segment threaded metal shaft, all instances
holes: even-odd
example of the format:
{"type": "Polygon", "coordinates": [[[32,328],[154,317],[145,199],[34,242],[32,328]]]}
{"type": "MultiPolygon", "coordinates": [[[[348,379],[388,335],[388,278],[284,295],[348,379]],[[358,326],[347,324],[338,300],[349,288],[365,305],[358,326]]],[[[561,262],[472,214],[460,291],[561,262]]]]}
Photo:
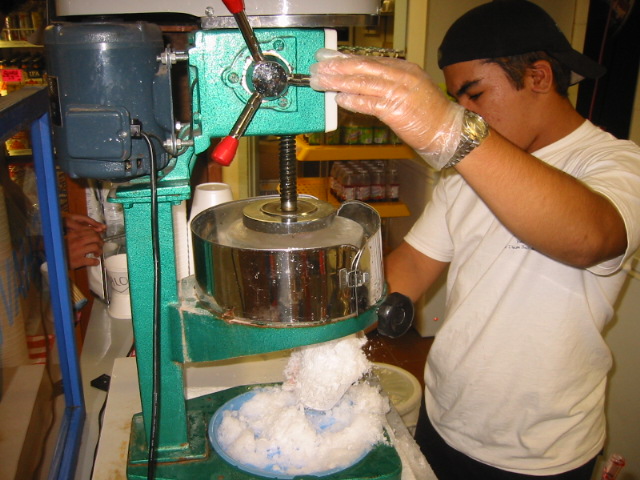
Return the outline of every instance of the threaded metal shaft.
{"type": "Polygon", "coordinates": [[[281,208],[283,212],[295,212],[297,209],[297,198],[296,149],[295,136],[290,135],[280,137],[279,157],[280,175],[280,186],[281,208]]]}

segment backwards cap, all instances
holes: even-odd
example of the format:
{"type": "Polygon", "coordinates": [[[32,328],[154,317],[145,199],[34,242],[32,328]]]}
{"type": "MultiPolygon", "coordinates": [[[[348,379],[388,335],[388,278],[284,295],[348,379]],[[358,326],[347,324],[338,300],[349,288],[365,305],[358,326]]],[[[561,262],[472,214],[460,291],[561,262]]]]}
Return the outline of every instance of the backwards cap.
{"type": "Polygon", "coordinates": [[[542,50],[573,71],[572,84],[586,78],[597,79],[606,72],[605,67],[573,49],[568,41],[554,21],[542,8],[526,0],[494,0],[471,10],[458,19],[449,29],[444,38],[438,52],[438,64],[440,68],[456,63],[473,60],[502,57],[523,54],[542,50]]]}

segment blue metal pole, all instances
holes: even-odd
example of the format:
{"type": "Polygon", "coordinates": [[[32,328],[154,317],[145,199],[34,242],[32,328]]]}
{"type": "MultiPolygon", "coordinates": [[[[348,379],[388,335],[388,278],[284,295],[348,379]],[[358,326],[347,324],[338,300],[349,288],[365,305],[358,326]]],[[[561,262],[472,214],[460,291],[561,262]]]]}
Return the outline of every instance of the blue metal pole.
{"type": "Polygon", "coordinates": [[[40,206],[41,219],[48,270],[51,299],[65,399],[65,412],[49,474],[49,479],[70,479],[74,477],[85,415],[84,400],[74,330],[74,317],[67,268],[67,262],[59,203],[57,179],[50,131],[49,114],[44,114],[31,124],[31,139],[40,206]]]}
{"type": "Polygon", "coordinates": [[[65,398],[65,411],[49,473],[49,479],[71,480],[74,476],[85,416],[85,407],[74,332],[73,317],[70,288],[67,273],[67,264],[59,205],[57,178],[51,140],[49,113],[49,100],[46,87],[26,87],[20,90],[0,98],[0,141],[5,139],[16,132],[31,126],[32,146],[40,206],[46,257],[48,262],[50,290],[65,398]]]}

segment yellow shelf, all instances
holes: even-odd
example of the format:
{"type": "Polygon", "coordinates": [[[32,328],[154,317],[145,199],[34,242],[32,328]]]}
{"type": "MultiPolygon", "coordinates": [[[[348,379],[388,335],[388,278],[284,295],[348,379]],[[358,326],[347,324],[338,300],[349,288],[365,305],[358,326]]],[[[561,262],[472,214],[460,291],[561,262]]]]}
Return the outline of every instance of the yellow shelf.
{"type": "Polygon", "coordinates": [[[14,40],[10,41],[6,40],[0,40],[0,48],[43,48],[43,45],[38,45],[22,40],[14,40]]]}
{"type": "MultiPolygon", "coordinates": [[[[334,197],[329,191],[326,177],[305,177],[303,178],[298,178],[297,187],[298,194],[307,194],[312,195],[321,200],[326,201],[337,207],[342,203],[334,197]]],[[[382,218],[402,217],[406,217],[410,215],[410,211],[406,204],[399,202],[370,202],[369,205],[375,209],[382,218]]]]}
{"type": "MultiPolygon", "coordinates": [[[[371,202],[373,203],[367,203],[377,211],[381,218],[406,217],[410,216],[410,212],[406,204],[399,202],[371,202]]],[[[340,202],[331,194],[329,192],[327,201],[335,206],[339,206],[340,202]]]]}
{"type": "Polygon", "coordinates": [[[296,136],[297,161],[321,161],[344,160],[410,159],[416,156],[415,152],[409,147],[405,145],[309,145],[303,136],[296,136]]]}

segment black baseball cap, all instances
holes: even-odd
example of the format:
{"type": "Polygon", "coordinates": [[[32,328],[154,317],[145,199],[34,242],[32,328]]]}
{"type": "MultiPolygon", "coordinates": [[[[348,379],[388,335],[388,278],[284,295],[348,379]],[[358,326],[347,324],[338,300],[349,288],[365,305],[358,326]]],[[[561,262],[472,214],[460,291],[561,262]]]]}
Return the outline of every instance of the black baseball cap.
{"type": "Polygon", "coordinates": [[[540,7],[526,0],[494,0],[471,10],[455,21],[446,34],[438,51],[438,64],[440,68],[460,62],[489,58],[495,58],[516,55],[539,51],[543,51],[553,57],[573,72],[571,83],[576,83],[584,78],[599,79],[606,71],[605,67],[573,49],[553,19],[540,7]]]}

